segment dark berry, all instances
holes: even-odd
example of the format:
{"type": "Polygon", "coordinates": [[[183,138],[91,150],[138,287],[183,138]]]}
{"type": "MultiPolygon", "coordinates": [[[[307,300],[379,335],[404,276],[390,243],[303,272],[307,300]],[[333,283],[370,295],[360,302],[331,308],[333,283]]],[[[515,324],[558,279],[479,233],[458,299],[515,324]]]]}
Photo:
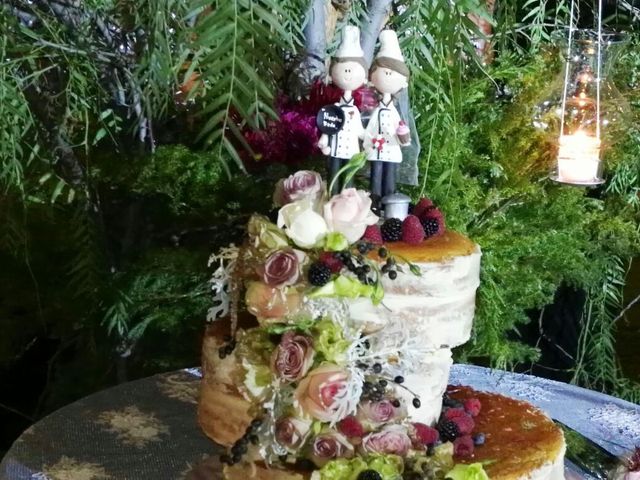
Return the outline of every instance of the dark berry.
{"type": "Polygon", "coordinates": [[[373,386],[372,382],[366,381],[363,383],[363,390],[364,392],[368,392],[372,390],[373,386]]]}
{"type": "Polygon", "coordinates": [[[402,237],[402,221],[396,218],[386,219],[381,228],[382,237],[385,242],[393,242],[400,241],[402,237]]]}
{"type": "Polygon", "coordinates": [[[381,269],[382,274],[385,274],[389,272],[389,266],[387,265],[383,265],[381,269]]]}
{"type": "Polygon", "coordinates": [[[358,475],[357,480],[383,480],[383,478],[378,472],[374,470],[369,469],[363,471],[358,475]]]}
{"type": "Polygon", "coordinates": [[[475,445],[484,445],[484,444],[486,440],[485,434],[481,433],[477,433],[473,438],[473,441],[475,445]]]}
{"type": "Polygon", "coordinates": [[[256,431],[262,424],[262,420],[258,418],[257,418],[251,421],[250,428],[252,431],[256,431]]]}
{"type": "Polygon", "coordinates": [[[251,444],[256,445],[259,443],[259,437],[256,435],[250,435],[249,438],[249,442],[250,440],[251,444]]]}
{"type": "Polygon", "coordinates": [[[227,355],[225,347],[221,347],[220,349],[219,347],[218,355],[220,359],[222,359],[226,358],[227,355]]]}
{"type": "Polygon", "coordinates": [[[396,408],[400,408],[401,404],[399,400],[397,399],[395,399],[391,401],[391,404],[396,408]]]}
{"type": "Polygon", "coordinates": [[[421,220],[421,223],[425,234],[425,238],[428,238],[438,233],[440,226],[437,218],[430,217],[432,218],[425,218],[421,220]]]}
{"type": "Polygon", "coordinates": [[[329,266],[323,262],[316,262],[311,265],[309,269],[308,276],[309,281],[312,285],[317,286],[323,286],[329,282],[331,278],[331,270],[329,266]]]}
{"type": "Polygon", "coordinates": [[[232,463],[239,463],[242,458],[242,455],[238,453],[234,454],[233,454],[231,458],[232,458],[232,463]]]}
{"type": "Polygon", "coordinates": [[[378,249],[378,254],[380,258],[386,258],[388,254],[388,252],[386,248],[382,247],[378,249]]]}
{"type": "Polygon", "coordinates": [[[421,407],[421,403],[420,399],[416,397],[416,398],[413,399],[412,403],[413,405],[416,409],[421,407]]]}
{"type": "Polygon", "coordinates": [[[220,462],[224,464],[230,465],[233,463],[232,460],[231,456],[227,454],[222,454],[220,457],[220,462]]]}
{"type": "Polygon", "coordinates": [[[379,363],[374,363],[372,368],[375,373],[380,373],[382,370],[382,365],[379,363]]]}
{"type": "Polygon", "coordinates": [[[402,384],[404,381],[405,380],[403,376],[399,375],[395,377],[394,380],[395,383],[402,384]]]}
{"type": "Polygon", "coordinates": [[[397,272],[395,271],[390,271],[388,275],[391,280],[395,280],[397,277],[397,272]]]}
{"type": "Polygon", "coordinates": [[[378,384],[383,388],[385,388],[386,387],[388,383],[387,380],[383,379],[382,379],[378,381],[378,384]]]}
{"type": "Polygon", "coordinates": [[[453,421],[449,420],[444,420],[439,423],[436,428],[440,434],[442,441],[447,442],[453,442],[460,434],[457,424],[453,421]]]}

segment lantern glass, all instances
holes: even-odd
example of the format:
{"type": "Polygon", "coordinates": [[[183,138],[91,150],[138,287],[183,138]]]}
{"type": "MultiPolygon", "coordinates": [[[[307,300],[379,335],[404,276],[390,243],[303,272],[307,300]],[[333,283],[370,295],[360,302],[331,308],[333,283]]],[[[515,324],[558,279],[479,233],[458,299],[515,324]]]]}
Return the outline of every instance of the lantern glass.
{"type": "Polygon", "coordinates": [[[558,182],[585,186],[603,184],[602,147],[612,143],[629,112],[629,105],[611,80],[611,71],[622,46],[628,41],[625,33],[602,33],[602,42],[598,49],[598,33],[591,30],[575,29],[569,51],[566,33],[555,35],[563,61],[562,69],[535,109],[533,122],[534,126],[548,133],[550,141],[557,146],[556,160],[553,165],[550,177],[558,182]],[[598,113],[598,56],[600,52],[600,108],[598,113]]]}

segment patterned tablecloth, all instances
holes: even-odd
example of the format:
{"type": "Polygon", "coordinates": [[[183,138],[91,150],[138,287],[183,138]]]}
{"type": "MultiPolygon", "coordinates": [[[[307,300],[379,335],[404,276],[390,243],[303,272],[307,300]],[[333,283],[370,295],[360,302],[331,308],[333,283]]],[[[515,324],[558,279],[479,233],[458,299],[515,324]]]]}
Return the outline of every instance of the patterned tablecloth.
{"type": "MultiPolygon", "coordinates": [[[[196,407],[200,372],[197,368],[159,375],[124,384],[92,395],[61,409],[45,418],[24,432],[0,463],[0,480],[145,480],[212,479],[212,473],[219,469],[215,446],[200,432],[196,419],[196,407]]],[[[452,370],[451,383],[469,385],[479,390],[492,391],[526,400],[538,406],[555,418],[593,440],[614,454],[621,454],[640,442],[640,406],[598,393],[561,383],[529,376],[464,365],[455,365],[452,370]]]]}

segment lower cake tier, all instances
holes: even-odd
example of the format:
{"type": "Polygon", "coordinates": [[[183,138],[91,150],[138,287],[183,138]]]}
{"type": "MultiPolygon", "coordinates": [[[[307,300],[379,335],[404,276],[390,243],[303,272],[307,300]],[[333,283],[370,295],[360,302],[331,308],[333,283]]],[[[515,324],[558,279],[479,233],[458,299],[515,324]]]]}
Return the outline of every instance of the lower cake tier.
{"type": "MultiPolygon", "coordinates": [[[[462,402],[466,399],[473,398],[481,400],[482,408],[475,420],[474,435],[484,434],[484,443],[475,447],[472,455],[463,457],[455,456],[454,460],[456,464],[467,464],[482,463],[486,472],[491,480],[559,480],[564,479],[565,440],[561,429],[544,413],[529,403],[492,393],[478,392],[468,387],[449,387],[448,396],[455,401],[462,402]]],[[[320,476],[313,471],[293,468],[287,469],[266,466],[259,459],[254,462],[247,461],[230,466],[225,466],[220,477],[213,477],[228,480],[245,480],[250,479],[271,480],[314,480],[320,476]]],[[[405,478],[418,478],[414,475],[405,478]]],[[[424,476],[425,480],[432,477],[424,476]]],[[[403,480],[404,476],[397,479],[403,480]]]]}
{"type": "Polygon", "coordinates": [[[485,434],[485,444],[475,449],[472,457],[456,460],[464,463],[483,462],[485,470],[491,479],[508,480],[564,480],[564,459],[566,446],[562,430],[543,412],[527,402],[492,393],[478,392],[468,387],[450,387],[448,391],[449,396],[457,400],[463,400],[467,398],[478,398],[482,404],[482,409],[475,421],[475,431],[485,434]]]}

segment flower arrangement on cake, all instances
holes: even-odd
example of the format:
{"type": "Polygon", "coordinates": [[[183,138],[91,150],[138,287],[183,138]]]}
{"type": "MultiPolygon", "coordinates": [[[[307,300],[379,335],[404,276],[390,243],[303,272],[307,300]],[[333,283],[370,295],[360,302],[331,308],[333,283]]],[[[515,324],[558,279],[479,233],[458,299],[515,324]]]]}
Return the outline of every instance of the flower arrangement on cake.
{"type": "MultiPolygon", "coordinates": [[[[422,409],[422,398],[404,379],[423,365],[422,358],[433,353],[433,347],[415,339],[401,321],[381,327],[358,321],[349,309],[357,300],[384,308],[385,284],[401,280],[400,276],[422,276],[421,267],[402,255],[394,255],[393,242],[401,246],[421,244],[426,236],[436,238],[444,234],[443,214],[427,199],[422,200],[404,220],[388,219],[378,228],[379,217],[371,211],[372,202],[367,192],[349,187],[330,197],[326,183],[317,172],[300,171],[277,183],[273,199],[279,210],[276,224],[257,214],[249,220],[247,242],[240,248],[231,247],[212,257],[217,266],[212,285],[218,302],[209,315],[229,318],[229,331],[217,348],[216,374],[233,379],[239,401],[247,406],[237,434],[222,438],[219,428],[215,439],[229,448],[221,457],[226,472],[256,464],[268,469],[290,469],[307,473],[313,480],[395,480],[403,478],[487,478],[481,464],[456,465],[456,458],[470,457],[476,444],[484,443],[483,434],[474,434],[474,418],[482,408],[477,398],[461,402],[445,397],[445,405],[436,421],[425,423],[411,413],[422,409]],[[237,328],[242,309],[256,318],[257,324],[249,328],[237,328]]],[[[441,409],[442,395],[439,391],[437,410],[441,409]]]]}

